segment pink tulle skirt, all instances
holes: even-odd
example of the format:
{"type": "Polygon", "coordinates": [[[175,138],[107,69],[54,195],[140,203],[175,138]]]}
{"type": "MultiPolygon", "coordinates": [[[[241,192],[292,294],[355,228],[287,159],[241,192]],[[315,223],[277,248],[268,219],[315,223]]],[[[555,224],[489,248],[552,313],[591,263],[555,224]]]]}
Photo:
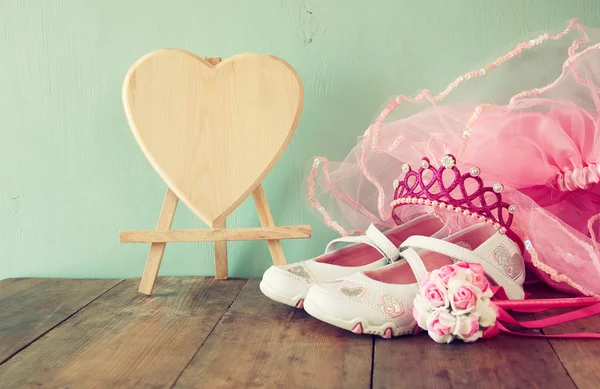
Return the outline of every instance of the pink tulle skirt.
{"type": "MultiPolygon", "coordinates": [[[[485,184],[502,183],[504,200],[517,206],[512,229],[524,243],[530,272],[559,290],[596,296],[600,296],[600,74],[600,31],[583,27],[574,19],[563,32],[556,34],[545,33],[514,46],[513,50],[459,77],[436,96],[425,90],[414,97],[394,96],[343,162],[333,162],[324,157],[316,157],[307,180],[308,199],[327,225],[344,235],[360,233],[372,223],[383,229],[395,225],[392,213],[396,212],[397,220],[405,221],[425,212],[434,212],[429,206],[413,205],[391,209],[394,198],[394,181],[400,177],[403,163],[417,165],[423,156],[438,162],[449,152],[457,157],[457,166],[462,172],[478,166],[485,184]]],[[[472,224],[473,220],[459,215],[439,214],[454,231],[472,224]]]]}

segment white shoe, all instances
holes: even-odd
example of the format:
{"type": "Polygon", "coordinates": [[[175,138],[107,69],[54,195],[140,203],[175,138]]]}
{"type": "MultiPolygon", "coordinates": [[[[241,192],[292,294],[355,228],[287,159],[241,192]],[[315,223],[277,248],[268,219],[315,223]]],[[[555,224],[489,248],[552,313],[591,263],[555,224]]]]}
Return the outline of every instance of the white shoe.
{"type": "Polygon", "coordinates": [[[358,272],[379,268],[395,261],[401,256],[397,247],[408,238],[413,235],[424,235],[442,238],[448,235],[449,230],[437,217],[430,215],[425,215],[382,233],[375,227],[371,225],[364,236],[355,236],[339,238],[332,241],[327,246],[324,254],[316,258],[298,263],[279,266],[272,266],[264,273],[259,289],[268,297],[275,301],[302,309],[309,287],[319,282],[327,282],[346,277],[358,272]],[[339,249],[334,249],[339,242],[346,242],[355,243],[339,249]]]}
{"type": "Polygon", "coordinates": [[[419,290],[417,281],[422,282],[430,271],[455,262],[473,262],[481,264],[486,274],[494,284],[502,286],[510,299],[524,299],[524,292],[522,286],[525,276],[525,266],[519,247],[509,238],[488,224],[478,224],[454,234],[442,240],[420,236],[410,237],[399,247],[404,260],[379,269],[357,273],[342,280],[316,284],[310,288],[304,303],[304,307],[307,313],[320,320],[355,333],[376,334],[388,339],[394,336],[416,333],[419,329],[413,317],[413,301],[419,290]]]}

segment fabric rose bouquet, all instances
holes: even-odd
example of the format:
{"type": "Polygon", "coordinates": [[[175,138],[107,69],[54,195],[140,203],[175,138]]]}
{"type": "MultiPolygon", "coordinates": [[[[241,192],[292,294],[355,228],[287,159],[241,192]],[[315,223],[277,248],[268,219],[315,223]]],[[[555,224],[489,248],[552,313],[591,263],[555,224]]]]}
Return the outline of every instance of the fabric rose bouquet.
{"type": "Polygon", "coordinates": [[[465,342],[472,342],[482,337],[484,329],[495,326],[498,314],[495,304],[490,301],[493,292],[481,266],[473,263],[460,262],[452,265],[447,265],[428,274],[428,279],[421,285],[420,290],[414,301],[413,315],[419,326],[428,332],[429,336],[439,343],[449,343],[457,338],[465,342]]]}

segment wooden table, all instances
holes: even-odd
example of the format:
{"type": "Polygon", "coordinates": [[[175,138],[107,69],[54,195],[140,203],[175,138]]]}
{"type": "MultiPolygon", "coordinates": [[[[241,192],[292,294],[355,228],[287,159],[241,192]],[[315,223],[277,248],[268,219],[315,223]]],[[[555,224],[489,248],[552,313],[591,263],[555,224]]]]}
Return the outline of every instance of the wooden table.
{"type": "MultiPolygon", "coordinates": [[[[137,293],[138,280],[11,279],[0,281],[0,388],[59,388],[63,389],[122,388],[334,388],[600,388],[600,340],[548,340],[502,335],[493,339],[472,344],[438,345],[425,335],[397,338],[390,340],[346,332],[313,319],[303,311],[272,302],[260,293],[257,280],[233,280],[221,281],[200,277],[159,278],[154,295],[149,297],[137,293]]],[[[600,318],[594,317],[556,327],[553,331],[600,331],[600,318]]]]}

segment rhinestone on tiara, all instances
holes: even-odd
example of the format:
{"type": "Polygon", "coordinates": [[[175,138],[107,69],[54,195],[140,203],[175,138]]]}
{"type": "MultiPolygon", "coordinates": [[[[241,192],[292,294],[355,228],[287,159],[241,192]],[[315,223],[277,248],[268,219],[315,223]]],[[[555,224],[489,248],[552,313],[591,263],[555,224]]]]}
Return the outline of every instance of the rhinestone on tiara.
{"type": "Polygon", "coordinates": [[[491,186],[485,186],[480,176],[480,169],[476,167],[470,168],[468,173],[462,174],[456,166],[456,160],[453,155],[447,154],[441,160],[441,166],[437,168],[433,166],[428,158],[424,157],[421,162],[419,170],[412,170],[407,163],[401,168],[405,176],[400,179],[394,193],[393,210],[393,217],[397,223],[401,223],[394,209],[398,207],[410,204],[419,204],[428,205],[456,212],[490,224],[503,233],[509,232],[517,206],[509,204],[502,200],[502,192],[504,188],[502,184],[496,183],[491,186]],[[442,178],[445,171],[450,171],[454,173],[454,178],[451,184],[446,187],[442,178]],[[468,180],[474,180],[477,185],[477,190],[467,192],[466,184],[468,180]],[[431,179],[424,179],[424,172],[434,173],[431,179]]]}

